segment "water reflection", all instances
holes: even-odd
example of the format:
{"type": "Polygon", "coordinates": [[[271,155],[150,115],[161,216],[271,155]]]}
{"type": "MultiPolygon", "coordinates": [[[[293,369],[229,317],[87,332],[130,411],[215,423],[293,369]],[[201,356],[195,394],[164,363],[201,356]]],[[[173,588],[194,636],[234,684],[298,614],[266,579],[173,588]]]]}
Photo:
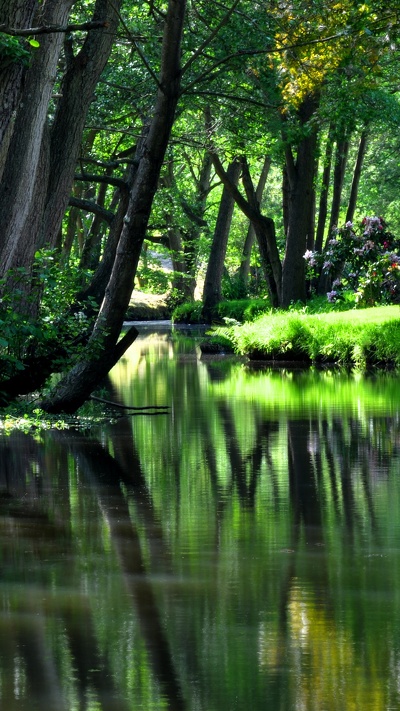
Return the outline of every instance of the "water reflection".
{"type": "Polygon", "coordinates": [[[393,374],[364,379],[339,374],[252,370],[234,359],[202,359],[194,339],[178,340],[167,331],[160,335],[144,334],[110,376],[108,398],[130,405],[170,405],[171,411],[163,417],[126,417],[87,436],[76,432],[46,432],[39,438],[20,433],[0,438],[0,597],[0,700],[6,709],[72,710],[219,711],[235,709],[308,710],[364,709],[374,711],[399,708],[400,631],[399,422],[400,382],[393,374]]]}

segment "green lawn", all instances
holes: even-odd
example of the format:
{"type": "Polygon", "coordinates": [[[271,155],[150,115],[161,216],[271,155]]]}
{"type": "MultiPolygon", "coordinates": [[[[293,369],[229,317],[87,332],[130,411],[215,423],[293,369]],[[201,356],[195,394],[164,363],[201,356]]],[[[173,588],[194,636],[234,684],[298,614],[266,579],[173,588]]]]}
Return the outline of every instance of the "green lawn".
{"type": "Polygon", "coordinates": [[[231,340],[237,353],[247,356],[251,359],[272,360],[291,360],[315,362],[332,362],[363,367],[370,365],[383,365],[400,366],[400,306],[385,306],[339,312],[331,312],[311,315],[298,312],[278,312],[262,316],[253,322],[218,330],[231,340]]]}

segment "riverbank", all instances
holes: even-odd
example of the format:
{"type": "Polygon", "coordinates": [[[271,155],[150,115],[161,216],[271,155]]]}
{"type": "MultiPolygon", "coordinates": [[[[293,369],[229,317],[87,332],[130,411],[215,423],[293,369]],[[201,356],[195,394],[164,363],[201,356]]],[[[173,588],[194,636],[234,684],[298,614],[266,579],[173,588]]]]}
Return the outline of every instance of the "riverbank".
{"type": "Polygon", "coordinates": [[[222,337],[230,342],[235,352],[252,360],[279,361],[299,361],[311,363],[334,363],[359,367],[379,366],[386,367],[400,367],[400,306],[386,306],[365,309],[317,314],[305,314],[297,312],[279,312],[262,316],[251,323],[216,329],[215,333],[218,339],[222,337]]]}

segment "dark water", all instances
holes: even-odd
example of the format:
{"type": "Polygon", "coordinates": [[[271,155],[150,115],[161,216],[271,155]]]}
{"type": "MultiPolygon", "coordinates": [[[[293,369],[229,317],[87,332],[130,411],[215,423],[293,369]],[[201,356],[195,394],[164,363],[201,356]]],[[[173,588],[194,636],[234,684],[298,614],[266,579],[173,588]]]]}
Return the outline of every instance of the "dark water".
{"type": "Polygon", "coordinates": [[[170,405],[168,414],[125,417],[88,435],[74,431],[46,432],[36,436],[18,433],[0,437],[0,708],[48,711],[162,711],[266,711],[377,711],[400,708],[400,378],[390,374],[360,378],[355,375],[250,368],[234,359],[200,359],[194,339],[180,339],[165,330],[157,335],[146,331],[111,375],[105,397],[130,405],[170,405]]]}

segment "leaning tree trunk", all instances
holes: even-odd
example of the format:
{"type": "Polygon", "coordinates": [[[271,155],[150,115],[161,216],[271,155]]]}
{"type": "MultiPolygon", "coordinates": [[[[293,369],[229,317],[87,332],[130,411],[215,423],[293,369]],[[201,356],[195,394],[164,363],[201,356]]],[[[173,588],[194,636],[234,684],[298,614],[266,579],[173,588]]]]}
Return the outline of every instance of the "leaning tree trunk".
{"type": "Polygon", "coordinates": [[[96,0],[92,22],[104,22],[104,26],[89,30],[81,49],[75,57],[71,46],[65,53],[68,58],[66,71],[61,86],[61,94],[51,132],[50,165],[45,208],[37,242],[38,247],[55,246],[65,211],[67,207],[77,161],[81,145],[81,141],[87,114],[94,96],[94,91],[110,54],[119,22],[118,14],[123,0],[96,0]]]}
{"type": "MultiPolygon", "coordinates": [[[[235,202],[231,193],[225,186],[223,190],[212,243],[208,261],[203,293],[203,305],[202,314],[206,321],[211,322],[215,314],[215,308],[222,298],[222,279],[229,234],[235,202]]],[[[227,171],[227,176],[230,182],[236,187],[239,180],[241,165],[239,161],[235,159],[229,165],[227,171]]]]}
{"type": "MultiPolygon", "coordinates": [[[[256,234],[253,223],[250,222],[243,247],[242,258],[238,273],[241,281],[247,286],[249,277],[251,256],[252,249],[256,236],[256,234]]],[[[255,195],[258,205],[260,205],[265,186],[271,165],[271,156],[267,155],[264,160],[263,166],[260,174],[259,179],[255,193],[255,195]]]]}
{"type": "Polygon", "coordinates": [[[58,384],[41,406],[48,412],[74,412],[80,407],[103,377],[107,374],[116,357],[120,356],[124,343],[119,347],[118,340],[133,287],[133,282],[144,239],[165,153],[172,128],[179,94],[181,69],[180,62],[182,36],[186,4],[186,0],[169,0],[165,21],[161,58],[161,68],[158,94],[149,130],[141,147],[136,176],[117,249],[112,272],[101,308],[90,339],[87,353],[58,384]]]}
{"type": "Polygon", "coordinates": [[[306,301],[305,265],[304,254],[306,250],[307,240],[312,222],[312,213],[314,202],[314,184],[316,160],[317,132],[315,126],[309,126],[317,107],[317,101],[312,97],[308,97],[303,102],[298,112],[300,121],[305,130],[303,136],[296,147],[296,158],[294,158],[292,147],[287,144],[286,153],[286,167],[289,184],[289,213],[285,255],[282,270],[282,305],[286,308],[293,302],[306,301]]]}

